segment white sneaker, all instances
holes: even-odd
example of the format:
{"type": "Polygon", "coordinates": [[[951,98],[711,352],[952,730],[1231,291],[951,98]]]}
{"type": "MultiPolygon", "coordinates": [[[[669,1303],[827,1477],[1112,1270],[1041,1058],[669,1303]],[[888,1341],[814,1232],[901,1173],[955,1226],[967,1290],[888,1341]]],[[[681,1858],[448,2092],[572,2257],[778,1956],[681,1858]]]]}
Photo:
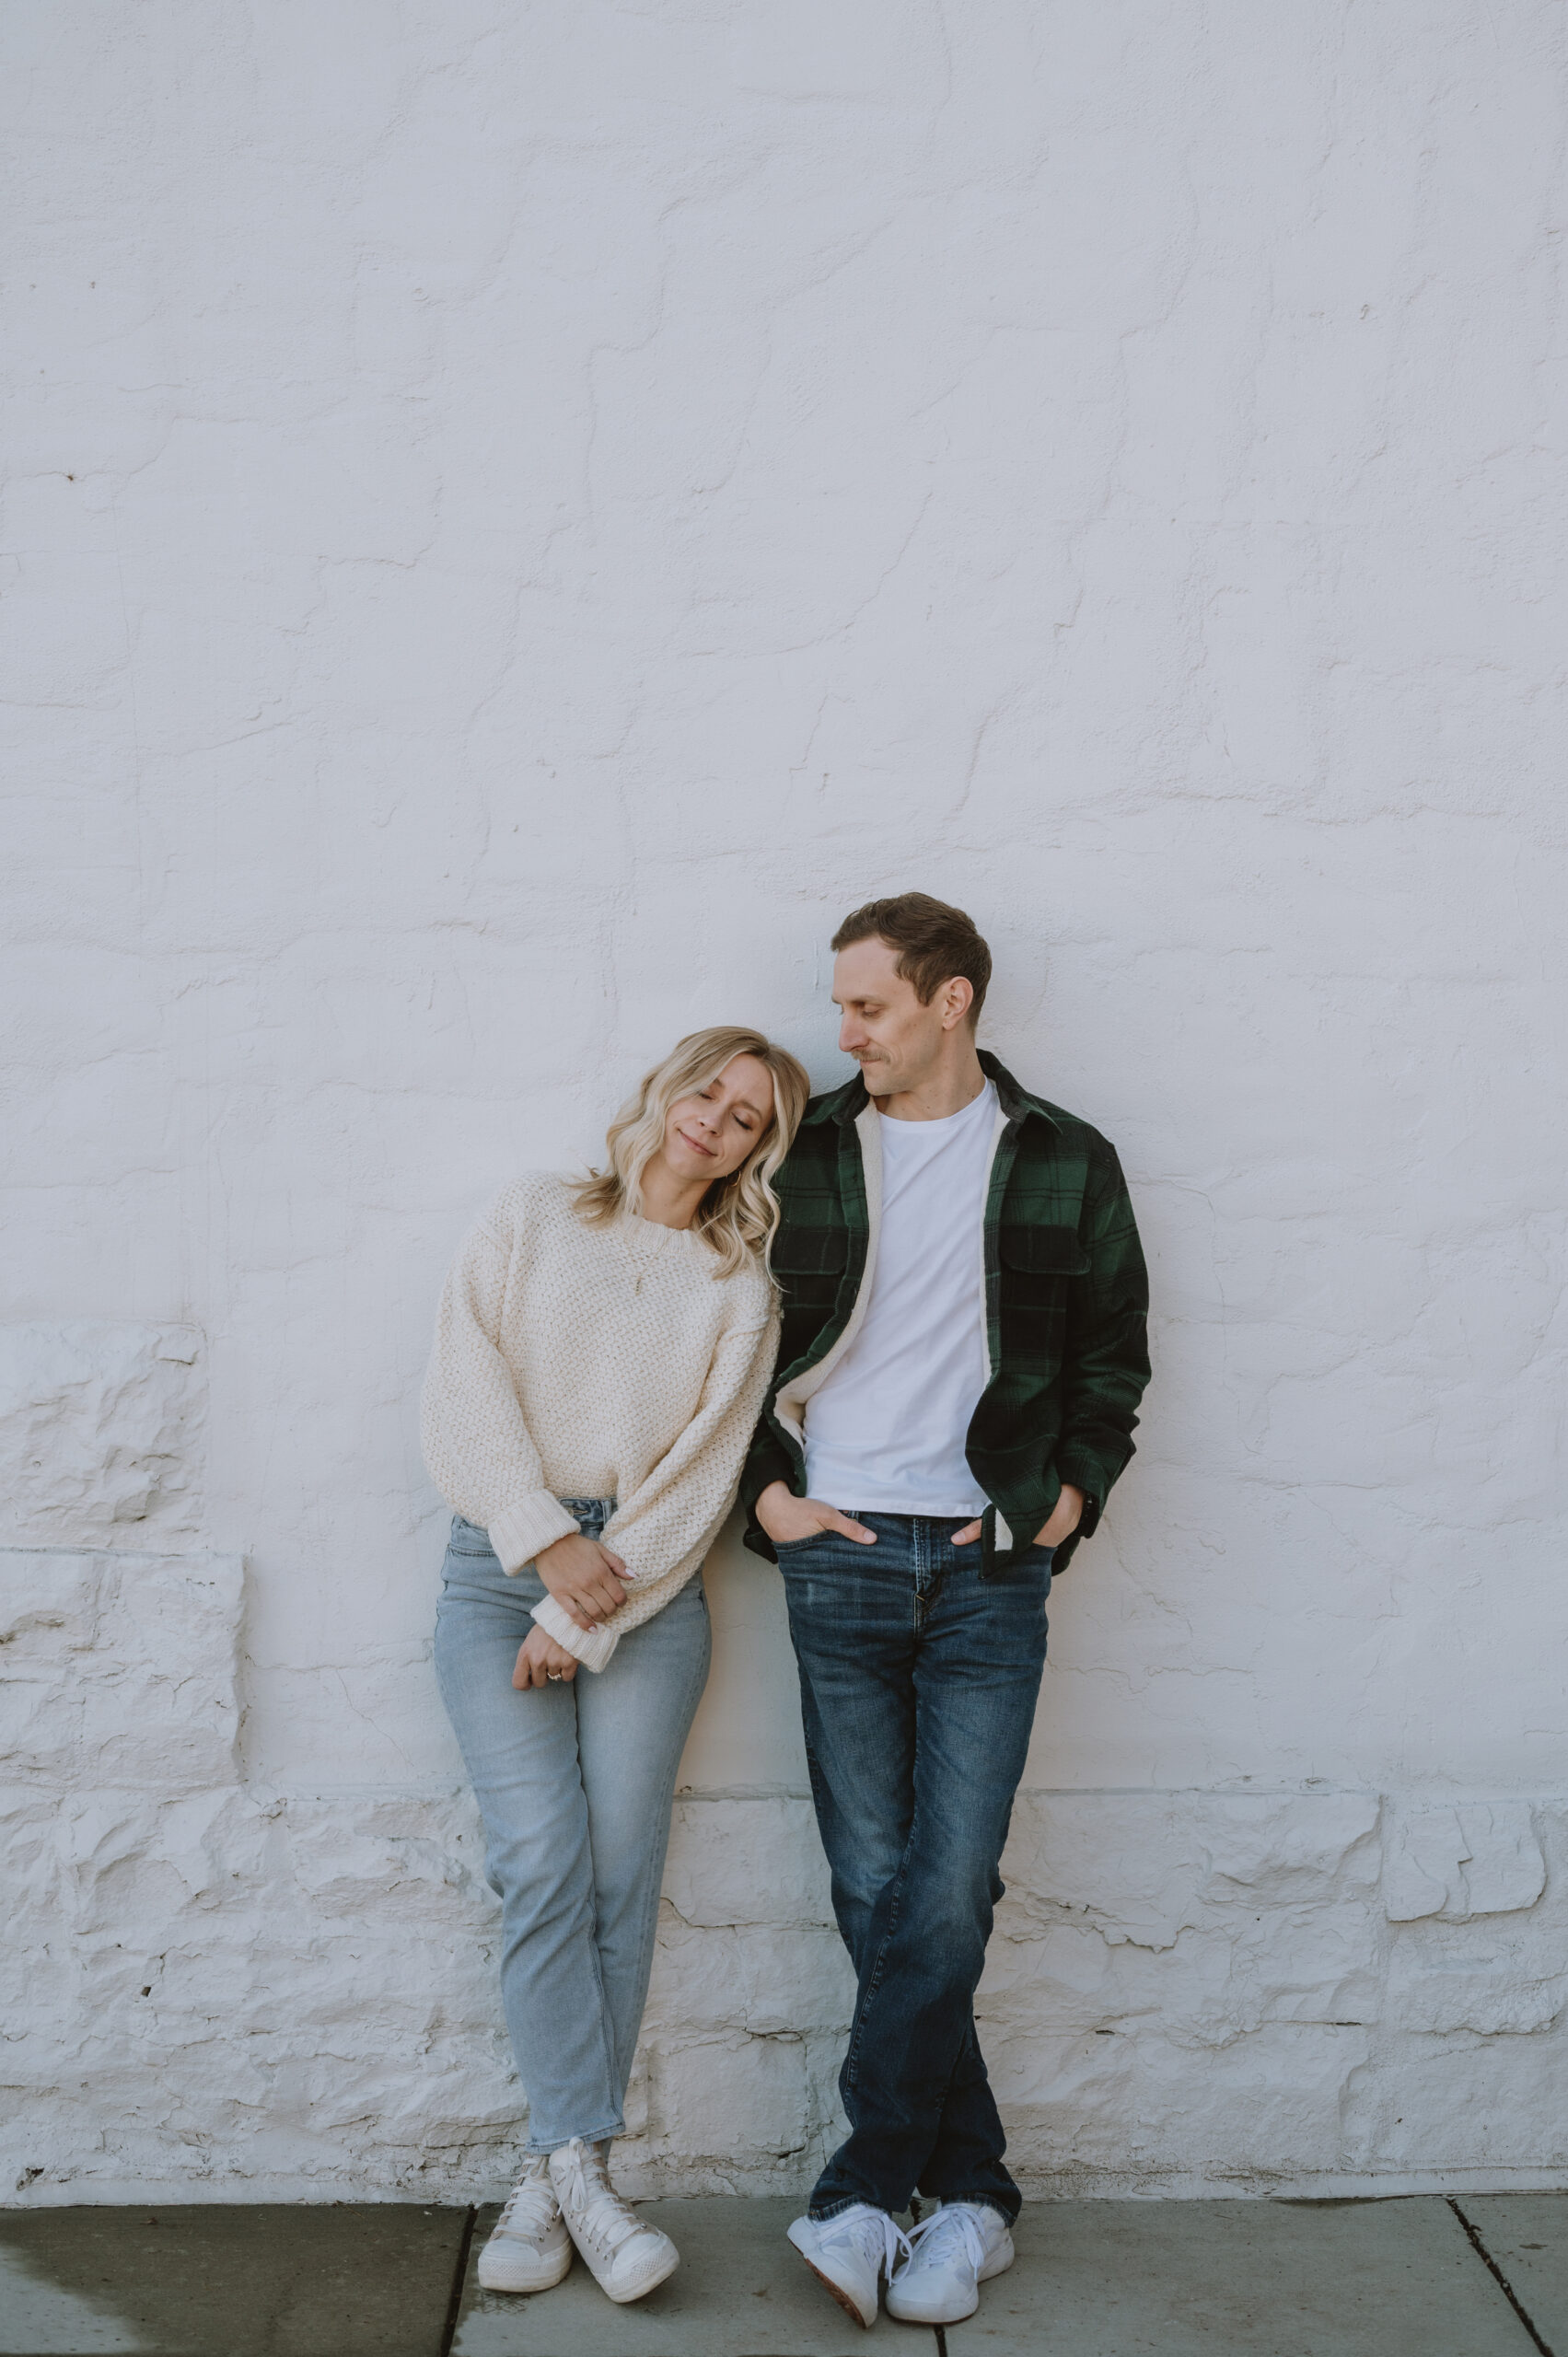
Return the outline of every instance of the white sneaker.
{"type": "Polygon", "coordinates": [[[787,2230],[789,2240],[842,2308],[868,2329],[877,2318],[880,2278],[885,2270],[890,2276],[899,2253],[908,2254],[912,2244],[889,2213],[865,2203],[858,2203],[819,2223],[807,2216],[796,2220],[787,2230]]]}
{"type": "Polygon", "coordinates": [[[610,2182],[605,2162],[595,2149],[577,2137],[551,2154],[548,2167],[569,2236],[606,2294],[616,2304],[627,2304],[645,2296],[675,2271],[680,2257],[670,2238],[639,2219],[610,2182]]]}
{"type": "Polygon", "coordinates": [[[535,2156],[508,2198],[479,2259],[477,2272],[480,2285],[490,2292],[534,2293],[553,2287],[564,2278],[572,2263],[573,2248],[549,2173],[546,2155],[535,2156]]]}
{"type": "Polygon", "coordinates": [[[906,2242],[910,2255],[889,2283],[888,2308],[900,2320],[936,2325],[954,2323],[972,2315],[979,2305],[979,2284],[1003,2272],[1014,2263],[1015,2251],[1009,2229],[998,2211],[984,2203],[946,2203],[914,2227],[906,2242]]]}

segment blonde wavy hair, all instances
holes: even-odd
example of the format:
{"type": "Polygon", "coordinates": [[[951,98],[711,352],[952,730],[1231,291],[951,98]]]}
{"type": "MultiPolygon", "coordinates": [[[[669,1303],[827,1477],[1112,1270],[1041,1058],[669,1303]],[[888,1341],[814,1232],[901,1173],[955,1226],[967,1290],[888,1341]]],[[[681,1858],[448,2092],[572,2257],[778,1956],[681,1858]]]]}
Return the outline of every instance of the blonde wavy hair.
{"type": "Polygon", "coordinates": [[[742,1165],[708,1189],[691,1225],[718,1256],[717,1279],[733,1274],[753,1256],[767,1265],[769,1249],[780,1218],[780,1207],[770,1182],[791,1145],[809,1095],[809,1077],[795,1057],[751,1028],[720,1025],[688,1035],[646,1075],[610,1124],[607,1137],[609,1168],[592,1172],[575,1187],[575,1210],[587,1225],[606,1225],[623,1212],[641,1214],[642,1174],[664,1141],[668,1113],[677,1099],[712,1085],[738,1055],[750,1056],[768,1069],[773,1087],[773,1115],[742,1165]]]}

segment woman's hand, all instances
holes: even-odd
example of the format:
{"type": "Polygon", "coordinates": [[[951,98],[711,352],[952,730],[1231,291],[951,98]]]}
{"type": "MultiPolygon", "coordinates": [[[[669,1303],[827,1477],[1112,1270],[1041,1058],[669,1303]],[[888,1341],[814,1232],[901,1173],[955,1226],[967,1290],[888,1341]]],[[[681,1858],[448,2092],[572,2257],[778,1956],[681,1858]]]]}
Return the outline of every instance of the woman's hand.
{"type": "Polygon", "coordinates": [[[541,1551],[534,1563],[545,1585],[574,1621],[586,1630],[592,1630],[620,1608],[627,1593],[617,1575],[625,1573],[625,1563],[610,1548],[577,1532],[564,1536],[541,1551]]]}
{"type": "Polygon", "coordinates": [[[512,1678],[513,1688],[522,1690],[559,1680],[569,1682],[574,1679],[580,1665],[575,1656],[565,1650],[540,1627],[536,1626],[519,1649],[512,1678]]]}

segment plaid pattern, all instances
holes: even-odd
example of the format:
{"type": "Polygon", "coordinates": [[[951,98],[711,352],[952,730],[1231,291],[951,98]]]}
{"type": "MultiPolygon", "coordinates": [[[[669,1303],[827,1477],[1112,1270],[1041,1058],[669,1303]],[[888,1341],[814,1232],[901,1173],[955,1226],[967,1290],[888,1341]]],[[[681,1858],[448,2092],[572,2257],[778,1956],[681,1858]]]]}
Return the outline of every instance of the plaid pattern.
{"type": "MultiPolygon", "coordinates": [[[[993,1505],[984,1517],[984,1569],[1005,1571],[1013,1553],[996,1545],[997,1511],[1020,1549],[1047,1520],[1064,1481],[1083,1489],[1086,1506],[1077,1532],[1059,1549],[1053,1569],[1063,1568],[1079,1539],[1092,1534],[1111,1485],[1132,1455],[1136,1410],[1150,1374],[1146,1342],[1147,1278],[1128,1191],[1114,1149],[1092,1126],[1024,1091],[994,1058],[982,1051],[980,1063],[996,1086],[1005,1122],[993,1163],[984,1222],[985,1306],[992,1379],[976,1407],[967,1439],[968,1462],[993,1505]]],[[[793,1434],[772,1411],[779,1388],[826,1356],[849,1322],[865,1271],[869,1227],[860,1144],[854,1124],[868,1099],[861,1078],[813,1101],[774,1184],[784,1213],[771,1258],[782,1292],[783,1325],[777,1372],[744,1469],[740,1493],[748,1510],[747,1546],[772,1562],[774,1550],[755,1518],[755,1499],[778,1478],[804,1495],[804,1458],[793,1434]]]]}

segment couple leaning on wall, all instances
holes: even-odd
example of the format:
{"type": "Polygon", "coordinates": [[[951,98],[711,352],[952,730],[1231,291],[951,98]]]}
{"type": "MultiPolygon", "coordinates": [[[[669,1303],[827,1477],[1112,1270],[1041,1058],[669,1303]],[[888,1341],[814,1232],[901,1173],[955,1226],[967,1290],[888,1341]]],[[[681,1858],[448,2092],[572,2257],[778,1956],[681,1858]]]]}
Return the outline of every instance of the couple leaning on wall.
{"type": "Polygon", "coordinates": [[[864,2326],[887,2305],[906,2320],[945,2324],[973,2313],[981,2282],[1009,2265],[1018,2200],[972,2014],[1045,1657],[1051,1578],[1091,1531],[1127,1458],[1147,1372],[1145,1268],[1116,1153],[1090,1125],[1030,1094],[974,1042],[992,958],[964,912],[912,892],[857,910],[835,935],[834,997],[858,1078],[815,1100],[796,1060],[754,1031],[719,1027],[681,1040],[610,1125],[605,1170],[585,1180],[533,1173],[507,1187],[464,1243],[445,1288],[423,1409],[428,1467],[455,1512],[436,1635],[436,1673],[484,1817],[489,1875],[503,1901],[502,2000],[529,2113],[528,2163],[479,2263],[487,2289],[532,2293],[561,2282],[577,2251],[612,2301],[640,2299],[676,2269],[678,2250],[618,2195],[608,2170],[645,2002],[677,1766],[708,1673],[710,1639],[701,1566],[739,1490],[750,1548],[781,1568],[796,1658],[813,1800],[858,1991],[840,2086],[850,2128],[789,2236],[822,2284],[864,2326]]]}

